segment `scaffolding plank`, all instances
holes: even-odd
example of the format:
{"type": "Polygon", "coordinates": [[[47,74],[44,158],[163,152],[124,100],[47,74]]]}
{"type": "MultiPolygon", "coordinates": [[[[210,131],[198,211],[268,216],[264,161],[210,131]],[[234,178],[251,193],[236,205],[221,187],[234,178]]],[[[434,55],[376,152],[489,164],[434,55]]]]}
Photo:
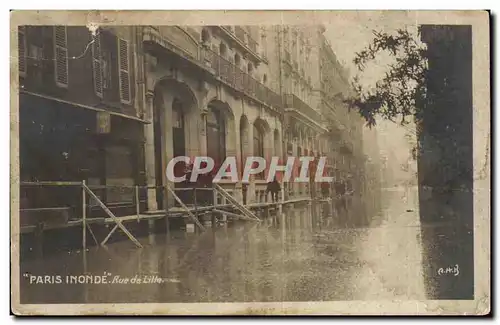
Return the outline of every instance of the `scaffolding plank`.
{"type": "Polygon", "coordinates": [[[224,196],[233,206],[249,218],[253,219],[260,222],[262,220],[261,219],[257,217],[254,213],[247,208],[236,200],[225,190],[219,185],[214,183],[213,185],[217,192],[224,196]]]}
{"type": "Polygon", "coordinates": [[[244,215],[237,214],[235,213],[222,210],[216,209],[211,210],[216,213],[223,214],[225,214],[229,216],[238,219],[253,220],[255,220],[244,215]]]}
{"type": "Polygon", "coordinates": [[[167,190],[173,195],[174,199],[178,202],[189,217],[202,231],[206,231],[206,229],[199,221],[191,212],[190,210],[180,199],[171,188],[170,186],[167,186],[167,190]]]}
{"type": "MultiPolygon", "coordinates": [[[[85,190],[101,207],[115,222],[117,226],[118,227],[122,230],[133,243],[140,248],[144,247],[140,244],[140,243],[126,228],[122,223],[120,219],[116,217],[96,195],[84,184],[82,184],[85,190]]],[[[100,244],[103,245],[107,242],[106,241],[102,241],[104,242],[100,244]]],[[[109,236],[106,238],[109,239],[109,236]]]]}

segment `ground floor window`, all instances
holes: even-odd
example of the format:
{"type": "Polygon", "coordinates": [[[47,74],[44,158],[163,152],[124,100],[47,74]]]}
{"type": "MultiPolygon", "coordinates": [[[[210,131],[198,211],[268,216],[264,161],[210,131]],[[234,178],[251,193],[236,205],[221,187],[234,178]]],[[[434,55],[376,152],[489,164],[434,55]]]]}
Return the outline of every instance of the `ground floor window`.
{"type": "Polygon", "coordinates": [[[112,145],[105,149],[106,154],[105,158],[106,170],[106,186],[107,184],[106,197],[107,203],[115,204],[119,203],[122,204],[126,203],[131,205],[134,201],[134,194],[135,176],[132,152],[130,147],[122,145],[112,145]]]}
{"type": "MultiPolygon", "coordinates": [[[[142,140],[142,125],[138,122],[113,116],[111,134],[96,134],[97,117],[95,112],[55,101],[21,95],[20,100],[20,167],[21,181],[80,181],[85,180],[90,187],[94,186],[109,185],[118,187],[103,189],[96,188],[93,192],[106,204],[115,204],[121,202],[129,204],[134,200],[134,185],[140,183],[140,177],[144,168],[143,156],[140,152],[142,140]]],[[[23,205],[33,208],[50,207],[73,207],[76,213],[81,214],[81,187],[38,186],[34,188],[20,186],[23,197],[23,205]]],[[[98,205],[89,199],[88,205],[98,205]]]]}
{"type": "Polygon", "coordinates": [[[209,106],[209,113],[207,116],[207,120],[206,124],[207,128],[207,152],[210,157],[214,159],[215,164],[216,168],[222,164],[226,157],[226,140],[225,136],[226,130],[225,122],[220,110],[214,107],[209,106]]]}
{"type": "MultiPolygon", "coordinates": [[[[253,150],[254,156],[259,157],[264,157],[264,133],[262,129],[256,125],[254,123],[253,130],[253,150]]],[[[256,179],[264,179],[265,177],[264,172],[255,175],[256,179]]]]}

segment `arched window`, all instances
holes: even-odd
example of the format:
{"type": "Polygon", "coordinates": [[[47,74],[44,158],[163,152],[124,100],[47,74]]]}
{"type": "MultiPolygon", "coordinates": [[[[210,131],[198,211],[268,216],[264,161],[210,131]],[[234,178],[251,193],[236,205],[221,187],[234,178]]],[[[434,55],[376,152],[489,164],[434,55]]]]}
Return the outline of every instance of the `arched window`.
{"type": "Polygon", "coordinates": [[[206,123],[207,127],[207,152],[209,157],[213,158],[216,164],[221,164],[225,159],[226,151],[225,142],[225,122],[222,115],[220,110],[213,106],[209,105],[209,111],[207,117],[206,123]]]}
{"type": "Polygon", "coordinates": [[[244,166],[245,160],[249,153],[248,152],[249,148],[248,129],[248,121],[245,115],[242,115],[240,122],[239,131],[240,129],[240,155],[241,153],[240,160],[240,176],[242,175],[244,166]]]}
{"type": "Polygon", "coordinates": [[[249,74],[252,74],[253,70],[253,65],[250,61],[248,64],[247,70],[249,74]]]}
{"type": "Polygon", "coordinates": [[[221,42],[219,46],[219,54],[224,58],[226,58],[227,54],[227,48],[225,44],[221,42]]]}
{"type": "Polygon", "coordinates": [[[210,35],[207,29],[205,27],[202,31],[201,36],[201,40],[203,44],[207,44],[210,40],[210,35]]]}
{"type": "Polygon", "coordinates": [[[275,156],[279,156],[281,152],[281,145],[279,137],[279,132],[276,128],[274,131],[274,154],[275,156]]]}
{"type": "Polygon", "coordinates": [[[288,156],[292,156],[293,154],[293,135],[291,131],[290,130],[286,132],[287,150],[286,152],[288,156]]]}
{"type": "Polygon", "coordinates": [[[234,61],[235,65],[239,68],[241,64],[241,59],[239,54],[237,52],[234,57],[234,61]]]}
{"type": "Polygon", "coordinates": [[[175,98],[172,105],[172,126],[175,128],[183,128],[184,126],[184,118],[183,111],[182,102],[176,98],[175,98]]]}
{"type": "Polygon", "coordinates": [[[260,43],[261,49],[261,55],[263,55],[265,59],[266,58],[268,57],[267,44],[266,33],[265,28],[261,28],[261,39],[260,43]]]}
{"type": "MultiPolygon", "coordinates": [[[[172,138],[176,140],[172,142],[173,146],[173,157],[181,156],[185,155],[186,151],[185,140],[184,123],[184,119],[183,104],[178,98],[174,98],[172,105],[172,138]]],[[[184,171],[185,167],[183,163],[175,164],[174,171],[174,175],[178,176],[182,176],[184,171]]]]}
{"type": "MultiPolygon", "coordinates": [[[[253,152],[254,156],[264,158],[264,133],[262,129],[257,125],[254,122],[253,129],[253,152]]],[[[264,174],[263,172],[256,175],[256,178],[260,179],[264,179],[264,174]]]]}
{"type": "Polygon", "coordinates": [[[263,83],[266,84],[267,82],[267,76],[265,73],[263,76],[263,83]]]}

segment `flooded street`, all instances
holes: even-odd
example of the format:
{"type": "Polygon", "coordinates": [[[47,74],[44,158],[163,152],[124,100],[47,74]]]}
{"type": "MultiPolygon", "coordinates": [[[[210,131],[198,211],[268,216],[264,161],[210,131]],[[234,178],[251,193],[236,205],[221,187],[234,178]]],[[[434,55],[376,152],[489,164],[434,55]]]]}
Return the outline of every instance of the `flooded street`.
{"type": "Polygon", "coordinates": [[[420,245],[420,228],[417,189],[400,189],[385,192],[384,207],[380,214],[372,217],[373,226],[358,228],[339,228],[330,215],[313,212],[314,206],[305,204],[284,210],[283,215],[266,219],[260,224],[237,223],[224,227],[218,227],[201,234],[175,230],[169,235],[152,235],[140,238],[144,248],[138,249],[129,241],[114,243],[104,247],[92,247],[85,254],[81,251],[67,251],[23,262],[21,266],[21,283],[21,303],[107,303],[144,302],[243,302],[292,301],[332,301],[336,300],[425,299],[424,280],[422,273],[422,249],[420,245]],[[107,283],[93,284],[66,283],[67,275],[83,275],[106,276],[107,283]],[[59,275],[62,283],[30,283],[30,276],[59,275]],[[135,279],[142,279],[140,283],[129,283],[135,279]]]}

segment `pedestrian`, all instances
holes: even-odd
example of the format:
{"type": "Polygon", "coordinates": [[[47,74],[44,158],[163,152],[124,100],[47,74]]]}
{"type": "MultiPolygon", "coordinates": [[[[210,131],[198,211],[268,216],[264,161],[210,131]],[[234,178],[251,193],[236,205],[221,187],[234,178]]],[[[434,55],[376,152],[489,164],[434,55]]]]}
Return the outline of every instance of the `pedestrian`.
{"type": "Polygon", "coordinates": [[[335,181],[336,203],[336,210],[339,222],[342,226],[346,226],[346,221],[345,219],[347,211],[345,199],[346,191],[344,182],[340,180],[335,181]]]}
{"type": "Polygon", "coordinates": [[[330,191],[330,183],[328,182],[323,182],[322,181],[321,186],[322,197],[326,199],[327,198],[329,197],[330,191]]]}
{"type": "Polygon", "coordinates": [[[271,194],[272,201],[273,203],[278,201],[278,197],[280,190],[281,192],[281,188],[280,184],[275,176],[273,180],[267,184],[266,193],[266,198],[267,198],[269,191],[271,194]]]}

